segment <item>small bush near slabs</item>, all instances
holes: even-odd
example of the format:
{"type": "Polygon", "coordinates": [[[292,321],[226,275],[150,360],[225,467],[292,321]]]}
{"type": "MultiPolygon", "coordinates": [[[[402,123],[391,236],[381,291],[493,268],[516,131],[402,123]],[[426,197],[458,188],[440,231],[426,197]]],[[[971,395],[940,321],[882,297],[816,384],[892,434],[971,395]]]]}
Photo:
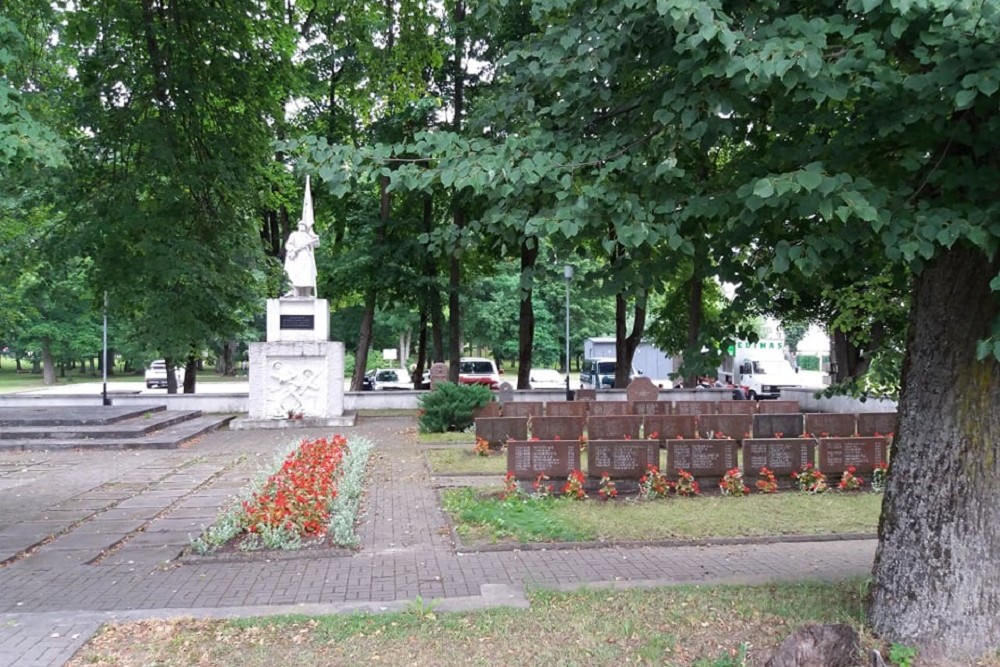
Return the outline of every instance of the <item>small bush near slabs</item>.
{"type": "Polygon", "coordinates": [[[473,410],[484,406],[492,400],[493,396],[489,388],[483,385],[463,385],[445,382],[438,384],[434,390],[420,398],[421,409],[419,419],[420,431],[426,433],[433,432],[464,431],[473,424],[473,410]]]}

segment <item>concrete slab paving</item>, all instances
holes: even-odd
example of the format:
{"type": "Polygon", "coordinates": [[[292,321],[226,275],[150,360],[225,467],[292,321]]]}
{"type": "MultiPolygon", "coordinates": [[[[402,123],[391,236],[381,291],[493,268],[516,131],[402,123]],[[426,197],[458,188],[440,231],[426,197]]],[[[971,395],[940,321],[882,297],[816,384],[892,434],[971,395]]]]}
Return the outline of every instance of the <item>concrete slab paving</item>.
{"type": "MultiPolygon", "coordinates": [[[[305,437],[329,435],[331,430],[213,432],[183,450],[52,452],[37,460],[47,471],[26,481],[22,498],[0,492],[0,515],[10,533],[28,536],[47,532],[83,517],[85,521],[38,549],[0,567],[0,665],[59,667],[106,621],[174,616],[252,616],[285,613],[333,613],[400,610],[417,597],[440,600],[437,611],[462,610],[497,605],[526,606],[525,587],[636,586],[712,582],[749,583],[862,576],[871,570],[875,540],[708,546],[608,546],[586,549],[455,552],[445,514],[439,509],[436,486],[450,486],[448,478],[430,476],[412,418],[362,418],[355,426],[336,430],[376,442],[360,519],[360,549],[352,554],[301,554],[288,558],[240,561],[177,560],[192,533],[231,501],[235,493],[282,448],[305,437]],[[61,521],[40,524],[55,514],[61,521]]],[[[25,453],[0,452],[0,474],[15,474],[31,461],[25,453]]]]}

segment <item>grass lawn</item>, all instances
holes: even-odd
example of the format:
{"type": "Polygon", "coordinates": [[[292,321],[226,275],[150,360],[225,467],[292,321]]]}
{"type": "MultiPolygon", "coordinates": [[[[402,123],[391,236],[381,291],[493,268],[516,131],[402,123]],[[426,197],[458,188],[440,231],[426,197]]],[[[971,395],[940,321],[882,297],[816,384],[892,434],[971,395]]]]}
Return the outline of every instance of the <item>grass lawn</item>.
{"type": "MultiPolygon", "coordinates": [[[[530,610],[496,609],[465,613],[435,613],[432,602],[416,603],[404,612],[378,615],[364,614],[312,617],[303,616],[223,620],[151,621],[108,625],[73,657],[67,667],[154,665],[176,667],[198,664],[219,667],[267,667],[292,664],[303,667],[368,664],[428,666],[451,665],[601,665],[648,664],[693,667],[731,667],[763,664],[771,652],[799,625],[806,623],[846,622],[861,631],[865,582],[852,581],[836,584],[805,583],[792,585],[685,587],[616,591],[600,590],[561,593],[538,591],[530,594],[530,610]]],[[[876,645],[862,630],[862,642],[866,649],[876,645]]]]}
{"type": "Polygon", "coordinates": [[[770,495],[758,494],[740,498],[709,496],[694,498],[671,498],[651,501],[621,500],[610,502],[591,500],[580,502],[559,498],[542,500],[531,498],[503,501],[468,488],[443,491],[443,505],[466,545],[503,542],[535,542],[592,540],[613,541],[634,541],[847,533],[875,533],[881,509],[882,495],[869,493],[813,495],[791,492],[770,495]]]}
{"type": "Polygon", "coordinates": [[[475,432],[436,432],[434,433],[419,433],[419,441],[425,444],[444,443],[442,444],[464,443],[469,445],[470,453],[476,440],[475,432]]]}

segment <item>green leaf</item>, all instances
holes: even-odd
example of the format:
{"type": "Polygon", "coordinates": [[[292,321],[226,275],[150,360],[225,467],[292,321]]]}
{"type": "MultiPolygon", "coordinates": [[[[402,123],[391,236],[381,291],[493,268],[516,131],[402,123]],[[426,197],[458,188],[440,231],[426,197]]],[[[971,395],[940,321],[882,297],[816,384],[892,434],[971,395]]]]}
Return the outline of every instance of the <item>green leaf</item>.
{"type": "Polygon", "coordinates": [[[770,179],[764,178],[757,181],[754,188],[753,194],[758,197],[764,199],[771,197],[775,194],[775,189],[773,184],[770,179]]]}
{"type": "Polygon", "coordinates": [[[973,89],[963,89],[956,94],[955,101],[956,108],[961,109],[967,108],[971,105],[977,94],[977,90],[973,89]]]}
{"type": "Polygon", "coordinates": [[[822,174],[811,171],[801,171],[796,175],[796,179],[799,184],[808,191],[814,191],[821,183],[823,178],[822,174]]]}

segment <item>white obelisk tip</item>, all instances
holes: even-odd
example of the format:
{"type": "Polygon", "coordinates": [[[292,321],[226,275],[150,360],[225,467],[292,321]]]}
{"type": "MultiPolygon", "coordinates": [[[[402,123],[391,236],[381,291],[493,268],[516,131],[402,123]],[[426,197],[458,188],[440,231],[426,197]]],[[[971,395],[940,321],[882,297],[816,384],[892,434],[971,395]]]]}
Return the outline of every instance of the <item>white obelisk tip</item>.
{"type": "Polygon", "coordinates": [[[310,176],[306,175],[306,181],[305,190],[303,203],[302,220],[308,230],[312,230],[314,225],[314,215],[312,199],[311,195],[310,176]]]}

